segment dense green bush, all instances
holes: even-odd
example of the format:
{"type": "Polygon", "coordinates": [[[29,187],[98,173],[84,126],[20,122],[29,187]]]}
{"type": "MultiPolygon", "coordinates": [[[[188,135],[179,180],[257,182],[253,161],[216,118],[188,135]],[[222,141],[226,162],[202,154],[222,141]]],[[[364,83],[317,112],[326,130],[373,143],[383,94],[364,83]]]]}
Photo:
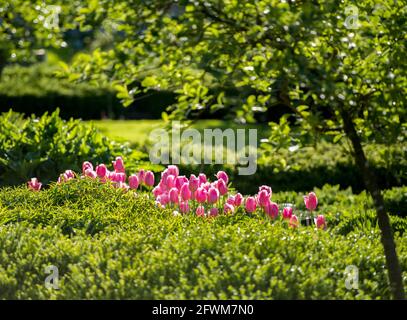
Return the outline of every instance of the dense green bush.
{"type": "MultiPolygon", "coordinates": [[[[374,211],[363,207],[363,196],[349,196],[349,191],[340,191],[328,187],[318,191],[322,210],[328,216],[330,226],[326,232],[308,227],[293,230],[277,221],[273,222],[261,216],[249,216],[240,212],[233,216],[221,216],[215,219],[202,219],[192,215],[174,217],[169,210],[160,210],[143,194],[137,196],[85,179],[54,186],[42,192],[32,192],[23,187],[1,189],[0,194],[0,298],[66,299],[81,298],[102,299],[126,298],[147,299],[151,298],[196,299],[300,299],[307,298],[334,299],[369,299],[390,298],[385,265],[378,228],[373,224],[368,228],[354,227],[345,232],[343,225],[358,215],[362,221],[374,211]],[[359,290],[346,290],[345,285],[345,267],[352,264],[359,267],[359,290]],[[45,268],[52,264],[59,268],[59,290],[45,289],[44,282],[46,277],[45,268]],[[337,224],[337,210],[344,213],[337,224]],[[331,203],[336,197],[335,208],[330,212],[331,203]]],[[[407,238],[395,235],[402,269],[407,271],[407,238]]],[[[301,196],[293,193],[274,194],[279,201],[301,196]]],[[[404,279],[407,286],[407,275],[404,270],[404,279]]]]}
{"type": "MultiPolygon", "coordinates": [[[[316,187],[321,187],[326,184],[339,185],[344,189],[351,187],[356,194],[364,190],[362,175],[349,152],[343,146],[321,141],[316,147],[305,147],[292,152],[286,149],[281,149],[272,154],[259,152],[258,165],[256,174],[248,176],[239,176],[235,165],[205,165],[201,166],[181,165],[183,172],[193,173],[200,169],[213,175],[219,170],[224,169],[229,173],[237,188],[248,193],[253,193],[257,191],[257,186],[264,184],[271,184],[276,191],[292,190],[297,191],[306,191],[316,187]]],[[[398,144],[387,146],[376,144],[366,145],[366,152],[374,170],[378,177],[380,187],[384,189],[407,184],[407,148],[405,144],[398,144]]]]}
{"type": "Polygon", "coordinates": [[[50,115],[46,114],[37,119],[34,115],[29,118],[25,118],[20,114],[10,111],[0,116],[0,185],[14,185],[23,183],[32,177],[37,177],[45,183],[56,181],[60,173],[68,169],[79,171],[82,161],[89,160],[99,163],[103,162],[109,163],[115,155],[130,155],[131,149],[126,145],[117,143],[108,139],[91,126],[83,124],[78,120],[71,120],[67,121],[60,119],[58,110],[50,115]]]}

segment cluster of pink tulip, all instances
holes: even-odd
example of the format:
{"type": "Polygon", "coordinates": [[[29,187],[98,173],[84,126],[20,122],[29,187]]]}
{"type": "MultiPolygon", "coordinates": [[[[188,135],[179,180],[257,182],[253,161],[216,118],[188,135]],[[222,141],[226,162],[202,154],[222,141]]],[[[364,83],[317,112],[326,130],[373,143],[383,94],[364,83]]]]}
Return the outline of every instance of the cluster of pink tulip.
{"type": "MultiPolygon", "coordinates": [[[[81,178],[87,177],[93,179],[100,179],[98,180],[103,183],[110,181],[114,187],[120,188],[126,190],[132,189],[135,190],[144,185],[150,187],[154,186],[154,175],[152,171],[146,171],[142,168],[137,174],[133,174],[127,177],[122,157],[117,157],[115,161],[112,162],[114,170],[110,172],[105,164],[98,164],[95,169],[91,162],[85,161],[82,165],[82,173],[81,178]]],[[[76,174],[71,170],[67,170],[59,176],[57,183],[60,184],[75,178],[76,174]]],[[[27,184],[30,189],[34,191],[38,191],[41,189],[42,185],[37,178],[32,178],[27,184]]]]}
{"type": "MultiPolygon", "coordinates": [[[[272,189],[268,186],[260,186],[258,193],[254,196],[243,197],[240,193],[230,194],[228,188],[229,176],[223,171],[219,171],[216,175],[216,180],[211,183],[204,173],[197,175],[191,174],[189,178],[180,174],[177,165],[169,165],[161,174],[161,178],[159,182],[152,190],[157,206],[164,208],[168,207],[172,208],[175,215],[192,212],[201,217],[215,217],[221,214],[232,214],[241,208],[248,213],[262,212],[272,219],[276,219],[279,215],[280,211],[278,204],[272,201],[272,189]]],[[[100,164],[94,169],[92,163],[85,161],[82,166],[82,178],[98,179],[103,183],[110,181],[114,187],[126,190],[136,190],[143,185],[150,187],[154,187],[154,176],[153,172],[141,169],[138,173],[127,177],[123,160],[120,156],[113,163],[114,170],[110,172],[104,164],[100,164]]],[[[295,228],[299,226],[299,219],[293,212],[293,207],[287,206],[282,209],[282,217],[290,227],[295,228]]],[[[305,207],[312,213],[316,209],[318,202],[316,194],[312,192],[304,198],[305,207]]],[[[66,170],[58,179],[59,184],[75,178],[75,173],[71,170],[66,170]]],[[[314,220],[317,228],[326,229],[327,224],[324,215],[318,215],[314,220]]],[[[42,185],[35,177],[28,182],[28,186],[31,190],[39,191],[42,185]]]]}

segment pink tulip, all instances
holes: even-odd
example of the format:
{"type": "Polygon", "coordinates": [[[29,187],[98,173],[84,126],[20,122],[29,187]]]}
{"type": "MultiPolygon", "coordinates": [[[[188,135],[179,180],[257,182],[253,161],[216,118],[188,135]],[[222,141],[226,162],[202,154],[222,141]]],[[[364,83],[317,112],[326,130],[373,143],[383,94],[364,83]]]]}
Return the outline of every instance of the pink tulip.
{"type": "Polygon", "coordinates": [[[231,195],[230,195],[226,202],[227,203],[233,206],[235,205],[235,196],[231,195]]]}
{"type": "Polygon", "coordinates": [[[265,190],[268,194],[271,199],[272,195],[272,191],[271,187],[264,185],[263,185],[259,187],[259,193],[263,190],[265,190]]]}
{"type": "Polygon", "coordinates": [[[265,207],[264,206],[265,213],[269,216],[274,219],[278,216],[279,212],[279,208],[277,204],[275,202],[271,202],[269,199],[269,201],[265,207]]]}
{"type": "Polygon", "coordinates": [[[314,192],[310,192],[308,196],[304,196],[304,201],[306,208],[310,211],[314,211],[316,208],[318,204],[318,200],[316,195],[314,192]]]}
{"type": "Polygon", "coordinates": [[[125,173],[124,163],[122,157],[116,157],[116,160],[112,162],[115,172],[120,173],[125,173]]]}
{"type": "Polygon", "coordinates": [[[130,188],[136,190],[138,188],[139,184],[139,180],[137,175],[134,174],[130,176],[128,180],[129,180],[129,184],[130,188]]]}
{"type": "Polygon", "coordinates": [[[169,195],[166,193],[164,193],[158,196],[157,197],[157,201],[163,206],[167,205],[170,201],[169,195]]]}
{"type": "Polygon", "coordinates": [[[222,171],[219,171],[216,175],[216,176],[220,181],[220,179],[225,180],[223,181],[227,184],[229,180],[228,175],[227,176],[226,172],[222,171]]]}
{"type": "Polygon", "coordinates": [[[126,182],[126,178],[127,178],[125,173],[123,172],[117,172],[115,176],[116,178],[116,182],[124,183],[126,182]]]}
{"type": "Polygon", "coordinates": [[[282,214],[284,219],[290,219],[292,216],[293,212],[293,208],[291,207],[285,207],[283,210],[283,214],[282,214]]]}
{"type": "Polygon", "coordinates": [[[175,182],[175,186],[177,189],[181,189],[181,188],[184,183],[188,183],[189,181],[187,177],[185,176],[178,176],[177,178],[176,176],[175,182]]]}
{"type": "Polygon", "coordinates": [[[193,174],[191,174],[189,181],[189,187],[191,191],[191,192],[195,192],[199,186],[199,179],[193,174]]]}
{"type": "Polygon", "coordinates": [[[107,175],[107,171],[108,173],[107,167],[103,164],[101,164],[96,167],[96,173],[98,177],[102,179],[106,177],[107,175]]]}
{"type": "Polygon", "coordinates": [[[89,168],[85,170],[85,176],[88,177],[92,178],[93,179],[97,178],[97,176],[96,172],[92,169],[89,168]]]}
{"type": "Polygon", "coordinates": [[[250,196],[250,197],[247,198],[245,204],[246,211],[250,213],[254,212],[256,209],[256,202],[255,198],[250,196]]]}
{"type": "Polygon", "coordinates": [[[179,170],[177,166],[175,165],[170,165],[167,167],[168,173],[171,175],[175,175],[173,176],[178,177],[179,173],[179,170]]]}
{"type": "Polygon", "coordinates": [[[207,178],[205,174],[204,173],[200,173],[198,179],[199,177],[199,184],[201,185],[207,182],[207,178]]]}
{"type": "Polygon", "coordinates": [[[184,183],[181,188],[180,191],[181,198],[185,201],[190,200],[191,196],[191,192],[189,188],[189,184],[188,183],[184,183]]]}
{"type": "Polygon", "coordinates": [[[175,185],[175,181],[176,177],[175,176],[170,174],[170,175],[167,176],[164,182],[164,183],[168,188],[169,189],[173,188],[175,185]]]}
{"type": "Polygon", "coordinates": [[[190,209],[189,206],[188,201],[182,201],[179,206],[179,209],[181,213],[188,213],[190,209]]]}
{"type": "Polygon", "coordinates": [[[218,201],[219,197],[219,192],[217,188],[211,187],[208,191],[208,202],[211,203],[216,203],[218,201]]]}
{"type": "Polygon", "coordinates": [[[27,182],[28,186],[29,189],[35,191],[40,191],[41,187],[42,187],[42,183],[38,181],[38,179],[34,177],[35,178],[31,178],[31,180],[27,182]]]}
{"type": "Polygon", "coordinates": [[[67,180],[74,179],[75,177],[75,173],[71,170],[66,170],[64,174],[64,178],[67,180]]]}
{"type": "Polygon", "coordinates": [[[289,227],[296,228],[299,226],[299,221],[297,216],[296,215],[292,215],[289,221],[289,227]]]}
{"type": "Polygon", "coordinates": [[[224,208],[224,213],[226,214],[230,214],[234,213],[234,206],[228,203],[225,203],[224,208]]]}
{"type": "Polygon", "coordinates": [[[139,181],[140,184],[144,184],[145,182],[145,174],[146,174],[144,169],[140,169],[137,175],[138,175],[139,181]]]}
{"type": "Polygon", "coordinates": [[[154,185],[155,178],[153,172],[151,171],[147,171],[145,174],[145,184],[150,187],[154,185]]]}
{"type": "Polygon", "coordinates": [[[205,216],[205,210],[203,206],[198,206],[196,210],[196,215],[201,217],[205,216]]]}
{"type": "Polygon", "coordinates": [[[83,175],[85,175],[85,171],[89,169],[93,171],[93,167],[92,163],[91,163],[87,161],[85,161],[84,163],[83,161],[82,167],[82,171],[83,175]]]}
{"type": "Polygon", "coordinates": [[[214,217],[218,216],[219,212],[219,210],[218,209],[214,207],[213,209],[212,207],[209,211],[209,212],[208,216],[210,217],[214,217]]]}
{"type": "Polygon", "coordinates": [[[171,204],[172,203],[178,203],[179,199],[179,196],[178,189],[174,187],[175,188],[171,188],[169,192],[169,196],[171,204]]]}
{"type": "Polygon", "coordinates": [[[237,207],[238,207],[242,204],[243,200],[243,196],[239,193],[238,192],[235,196],[234,200],[235,200],[234,206],[235,205],[237,207]]]}
{"type": "Polygon", "coordinates": [[[206,202],[207,198],[207,192],[203,187],[202,189],[201,187],[197,189],[196,194],[196,199],[198,203],[202,203],[206,202]]]}
{"type": "Polygon", "coordinates": [[[262,189],[258,194],[257,199],[260,206],[264,208],[266,206],[270,203],[270,194],[266,191],[268,190],[262,189]]]}
{"type": "Polygon", "coordinates": [[[318,229],[326,229],[327,225],[325,217],[322,215],[318,215],[317,218],[314,219],[316,225],[318,229]]]}
{"type": "Polygon", "coordinates": [[[217,181],[217,187],[219,191],[220,195],[225,195],[228,191],[228,189],[226,183],[223,179],[221,179],[217,181]]]}
{"type": "MultiPolygon", "coordinates": [[[[160,184],[156,186],[152,191],[153,194],[156,199],[159,195],[160,195],[164,193],[164,190],[162,189],[160,184]]],[[[130,181],[130,178],[129,179],[130,181]]]]}

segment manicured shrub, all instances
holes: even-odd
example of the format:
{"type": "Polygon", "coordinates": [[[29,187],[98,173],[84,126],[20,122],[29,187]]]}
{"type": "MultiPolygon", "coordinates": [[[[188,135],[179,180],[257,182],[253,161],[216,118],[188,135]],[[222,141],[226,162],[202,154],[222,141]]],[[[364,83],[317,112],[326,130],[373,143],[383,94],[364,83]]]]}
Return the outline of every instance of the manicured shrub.
{"type": "Polygon", "coordinates": [[[15,185],[24,183],[32,177],[41,177],[41,181],[46,184],[51,180],[56,178],[60,173],[67,169],[79,170],[79,165],[86,159],[91,159],[97,163],[109,161],[117,153],[130,155],[131,151],[126,144],[119,144],[108,139],[91,126],[83,124],[78,120],[71,120],[67,121],[60,119],[58,110],[50,115],[45,114],[39,118],[32,116],[26,119],[20,114],[10,111],[0,116],[0,185],[15,185]]]}
{"type": "MultiPolygon", "coordinates": [[[[90,179],[74,179],[62,184],[55,184],[40,192],[33,192],[25,187],[3,188],[0,192],[0,298],[7,299],[75,299],[79,298],[98,299],[280,299],[377,299],[390,298],[387,276],[379,229],[373,224],[368,228],[354,227],[343,233],[343,225],[358,215],[362,221],[374,212],[363,204],[363,195],[348,196],[350,192],[328,187],[318,191],[320,202],[319,212],[325,212],[331,226],[325,231],[305,227],[296,229],[288,228],[279,222],[258,215],[236,214],[208,219],[191,215],[172,216],[172,210],[158,208],[146,193],[133,194],[90,179]],[[359,267],[359,290],[347,290],[345,284],[345,269],[349,264],[359,267]],[[46,266],[55,265],[59,270],[59,290],[47,289],[44,284],[46,266]],[[335,206],[328,204],[336,199],[335,206]]],[[[402,269],[406,280],[407,260],[407,238],[396,233],[396,243],[402,269]]],[[[275,200],[296,199],[294,192],[273,194],[275,200]]]]}

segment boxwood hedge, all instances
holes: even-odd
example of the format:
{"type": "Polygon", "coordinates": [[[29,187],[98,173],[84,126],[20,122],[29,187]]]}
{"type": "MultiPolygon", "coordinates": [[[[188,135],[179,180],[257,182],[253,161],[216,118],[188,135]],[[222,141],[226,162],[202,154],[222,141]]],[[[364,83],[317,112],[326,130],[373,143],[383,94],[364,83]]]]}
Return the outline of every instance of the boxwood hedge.
{"type": "MultiPolygon", "coordinates": [[[[318,192],[321,205],[319,211],[327,215],[329,226],[326,232],[309,227],[291,229],[279,221],[271,221],[260,215],[249,216],[240,212],[232,216],[221,216],[215,219],[198,218],[192,215],[173,216],[170,210],[157,209],[146,194],[133,195],[86,179],[53,186],[41,192],[31,192],[24,187],[4,188],[0,190],[0,299],[74,299],[78,298],[99,299],[289,299],[377,299],[390,298],[383,253],[377,226],[371,218],[373,212],[364,195],[349,195],[349,191],[340,191],[328,186],[318,192]],[[59,289],[47,289],[44,284],[46,266],[55,265],[59,270],[59,289]],[[345,268],[350,265],[359,267],[359,289],[347,290],[345,268]]],[[[406,219],[395,217],[392,221],[393,227],[397,224],[396,241],[405,283],[407,289],[407,238],[400,233],[406,229],[406,219]]],[[[277,201],[293,201],[300,206],[298,194],[287,192],[273,195],[277,201]]],[[[402,191],[394,189],[392,197],[402,191]]]]}

